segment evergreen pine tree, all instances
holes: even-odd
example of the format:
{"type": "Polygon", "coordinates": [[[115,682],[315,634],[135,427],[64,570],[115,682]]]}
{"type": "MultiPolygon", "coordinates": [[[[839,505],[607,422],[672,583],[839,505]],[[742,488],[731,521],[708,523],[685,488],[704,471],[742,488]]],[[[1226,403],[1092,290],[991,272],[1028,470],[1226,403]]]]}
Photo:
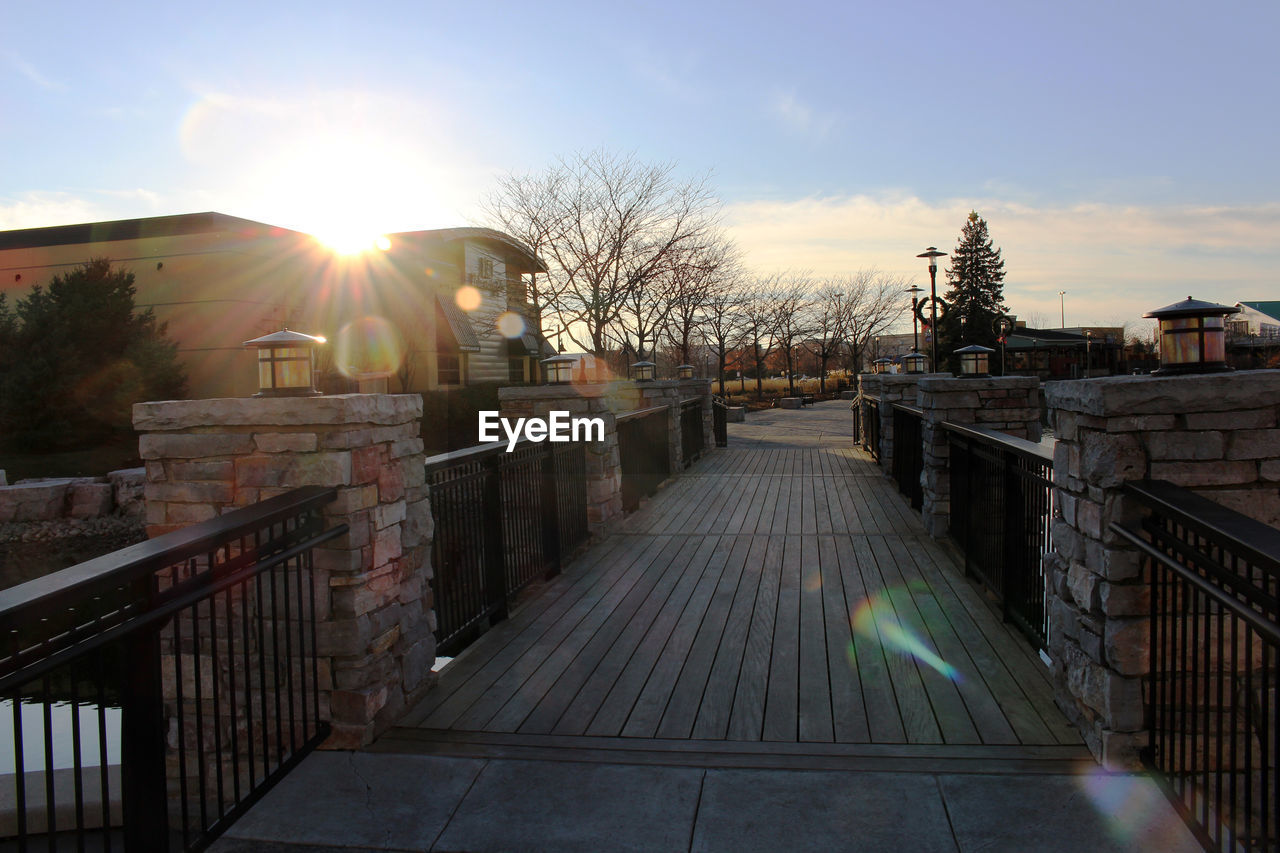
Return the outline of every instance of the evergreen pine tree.
{"type": "MultiPolygon", "coordinates": [[[[950,307],[946,319],[942,324],[943,340],[949,352],[975,343],[998,350],[998,333],[994,327],[996,318],[1008,310],[1003,301],[1004,263],[999,249],[995,248],[988,233],[987,222],[972,210],[951,256],[947,276],[950,287],[943,297],[950,307]]],[[[998,372],[999,358],[992,358],[993,373],[998,372]]],[[[958,360],[952,367],[958,369],[958,360]]]]}
{"type": "Polygon", "coordinates": [[[176,344],[166,336],[165,324],[158,322],[151,310],[135,311],[133,273],[114,269],[106,259],[95,259],[56,277],[46,286],[36,286],[11,309],[0,296],[0,443],[22,449],[40,451],[89,446],[115,433],[131,431],[131,404],[140,401],[184,397],[187,378],[177,358],[176,344]]]}

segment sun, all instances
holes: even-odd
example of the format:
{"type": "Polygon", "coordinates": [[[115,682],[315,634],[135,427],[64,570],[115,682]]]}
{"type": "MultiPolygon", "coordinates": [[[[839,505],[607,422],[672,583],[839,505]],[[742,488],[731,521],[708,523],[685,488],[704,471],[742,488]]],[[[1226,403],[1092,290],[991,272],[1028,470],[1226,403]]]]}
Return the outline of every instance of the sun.
{"type": "Polygon", "coordinates": [[[385,252],[391,248],[391,240],[385,235],[372,234],[366,231],[350,230],[332,230],[334,231],[315,233],[316,239],[336,254],[343,256],[351,256],[375,250],[385,252]]]}

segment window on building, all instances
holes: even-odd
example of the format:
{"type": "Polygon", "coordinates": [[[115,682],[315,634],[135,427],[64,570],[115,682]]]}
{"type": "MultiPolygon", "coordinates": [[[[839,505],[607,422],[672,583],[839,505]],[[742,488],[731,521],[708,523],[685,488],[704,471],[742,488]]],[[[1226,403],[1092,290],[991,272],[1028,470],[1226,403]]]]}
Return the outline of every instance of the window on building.
{"type": "Polygon", "coordinates": [[[477,260],[477,277],[484,279],[492,279],[494,276],[494,264],[493,259],[482,257],[477,260]]]}
{"type": "Polygon", "coordinates": [[[508,359],[509,365],[509,381],[513,383],[522,383],[526,382],[525,371],[525,357],[511,357],[508,359]]]}
{"type": "Polygon", "coordinates": [[[439,385],[461,385],[463,361],[461,354],[457,353],[438,353],[437,358],[437,381],[439,385]]]}

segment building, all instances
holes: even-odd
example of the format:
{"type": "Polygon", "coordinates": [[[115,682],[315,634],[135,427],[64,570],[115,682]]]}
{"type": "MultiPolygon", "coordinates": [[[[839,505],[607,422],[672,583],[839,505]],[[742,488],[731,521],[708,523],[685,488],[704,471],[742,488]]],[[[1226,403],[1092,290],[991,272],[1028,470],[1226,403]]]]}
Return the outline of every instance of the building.
{"type": "Polygon", "coordinates": [[[536,381],[539,359],[555,352],[540,332],[540,319],[527,299],[527,277],[546,268],[528,249],[506,234],[485,228],[461,228],[389,234],[367,252],[341,255],[305,233],[212,212],[0,232],[0,289],[11,301],[92,258],[105,258],[135,274],[136,305],[151,308],[176,342],[188,373],[191,397],[248,396],[257,390],[253,353],[242,342],[285,327],[327,338],[319,362],[329,382],[340,387],[358,376],[386,376],[391,391],[417,391],[482,382],[536,381]]]}
{"type": "Polygon", "coordinates": [[[1124,334],[1122,327],[1082,327],[1062,329],[1031,329],[1022,321],[1016,321],[1015,327],[1007,336],[1002,353],[998,352],[996,358],[1003,356],[1006,374],[1036,376],[1044,380],[1113,375],[1122,372],[1124,334]]]}
{"type": "Polygon", "coordinates": [[[1280,301],[1251,301],[1236,302],[1235,306],[1240,309],[1240,313],[1227,317],[1227,327],[1228,335],[1234,338],[1251,337],[1270,340],[1280,339],[1280,301]]]}

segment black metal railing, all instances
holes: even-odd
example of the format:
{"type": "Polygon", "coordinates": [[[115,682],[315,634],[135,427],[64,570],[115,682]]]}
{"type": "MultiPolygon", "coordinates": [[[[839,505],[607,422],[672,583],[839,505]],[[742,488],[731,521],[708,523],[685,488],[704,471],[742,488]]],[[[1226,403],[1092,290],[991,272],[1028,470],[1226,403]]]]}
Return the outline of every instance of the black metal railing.
{"type": "Polygon", "coordinates": [[[703,453],[705,449],[705,441],[703,427],[703,409],[701,397],[690,400],[682,401],[680,409],[682,463],[684,468],[690,467],[703,453]]]}
{"type": "Polygon", "coordinates": [[[893,447],[892,474],[901,493],[908,498],[913,509],[920,509],[922,505],[923,438],[922,434],[923,410],[905,404],[893,403],[893,447]]]}
{"type": "Polygon", "coordinates": [[[728,443],[727,424],[727,406],[725,402],[717,398],[713,402],[713,431],[716,447],[727,447],[728,443]]]}
{"type": "Polygon", "coordinates": [[[861,440],[863,449],[878,461],[880,457],[880,426],[879,409],[880,401],[878,397],[864,395],[859,398],[859,415],[861,440]]]}
{"type": "Polygon", "coordinates": [[[320,699],[315,604],[328,593],[312,572],[312,548],[347,531],[346,524],[325,530],[321,509],[337,494],[332,488],[306,487],[0,592],[0,711],[12,717],[12,743],[0,743],[0,755],[12,756],[13,801],[0,810],[13,816],[4,834],[14,849],[202,850],[329,733],[320,699]]]}
{"type": "Polygon", "coordinates": [[[1150,673],[1144,688],[1150,739],[1144,757],[1172,801],[1207,850],[1275,850],[1280,848],[1279,781],[1280,737],[1276,695],[1280,679],[1280,532],[1170,483],[1149,481],[1126,485],[1125,496],[1136,500],[1148,512],[1138,528],[1112,524],[1110,528],[1140,549],[1151,584],[1150,673]]]}
{"type": "Polygon", "coordinates": [[[659,485],[671,474],[669,440],[669,406],[658,406],[616,416],[621,474],[621,488],[623,508],[626,512],[635,510],[643,497],[654,495],[659,485]]]}
{"type": "Polygon", "coordinates": [[[1047,617],[1043,555],[1051,549],[1053,456],[1045,446],[985,428],[944,423],[949,443],[950,507],[950,534],[964,554],[966,574],[975,576],[1000,599],[1005,618],[1016,625],[1040,649],[1047,647],[1047,617]]]}
{"type": "Polygon", "coordinates": [[[524,440],[508,453],[505,443],[488,444],[429,458],[425,462],[434,524],[432,551],[434,605],[436,612],[438,654],[448,656],[465,646],[490,624],[505,617],[511,597],[536,580],[556,575],[568,554],[588,538],[585,474],[585,446],[580,442],[532,442],[524,440]]]}

